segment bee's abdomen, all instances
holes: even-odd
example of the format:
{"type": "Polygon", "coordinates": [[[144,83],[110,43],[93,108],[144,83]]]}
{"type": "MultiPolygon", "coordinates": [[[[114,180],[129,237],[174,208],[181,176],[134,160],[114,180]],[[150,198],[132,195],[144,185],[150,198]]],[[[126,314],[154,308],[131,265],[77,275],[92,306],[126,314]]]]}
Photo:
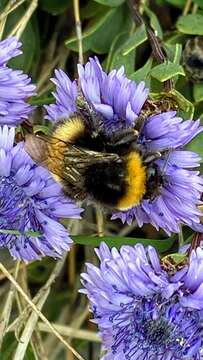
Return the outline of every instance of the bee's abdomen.
{"type": "Polygon", "coordinates": [[[87,193],[96,201],[100,202],[108,206],[116,207],[119,199],[125,194],[126,188],[125,178],[126,168],[124,162],[108,161],[110,162],[104,162],[90,165],[86,170],[84,176],[85,185],[87,193]]]}
{"type": "Polygon", "coordinates": [[[142,163],[140,155],[136,152],[131,152],[126,157],[122,158],[120,162],[114,161],[105,162],[89,166],[85,173],[85,185],[87,193],[91,195],[94,200],[103,203],[104,205],[112,207],[118,210],[127,210],[139,204],[143,197],[146,191],[146,170],[142,163]]]}

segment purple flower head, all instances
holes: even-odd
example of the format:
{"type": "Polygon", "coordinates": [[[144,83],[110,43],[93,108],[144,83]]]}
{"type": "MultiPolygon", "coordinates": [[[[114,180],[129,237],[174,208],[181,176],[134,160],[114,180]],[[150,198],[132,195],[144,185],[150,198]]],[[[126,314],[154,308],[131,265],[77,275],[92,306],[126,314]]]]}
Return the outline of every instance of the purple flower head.
{"type": "MultiPolygon", "coordinates": [[[[153,165],[156,170],[157,185],[153,187],[155,191],[149,196],[146,192],[137,205],[124,211],[117,211],[113,214],[112,219],[120,218],[124,222],[130,224],[135,219],[139,227],[146,223],[151,223],[156,229],[163,228],[167,234],[180,231],[180,224],[184,224],[202,232],[203,227],[200,223],[201,213],[198,209],[203,188],[203,180],[195,168],[199,166],[200,158],[197,154],[190,151],[184,151],[182,148],[203,130],[199,122],[190,120],[186,121],[176,115],[175,111],[169,111],[147,117],[144,122],[137,141],[144,153],[162,153],[161,159],[153,161],[153,165]]],[[[91,60],[84,66],[78,65],[78,80],[81,90],[79,90],[75,81],[71,82],[67,75],[60,70],[56,71],[56,77],[53,81],[56,85],[56,91],[54,95],[56,99],[56,104],[46,106],[47,112],[47,118],[55,122],[61,117],[71,115],[77,112],[77,100],[81,92],[91,108],[101,116],[106,134],[113,133],[123,128],[131,128],[137,125],[137,118],[148,96],[148,91],[145,87],[143,82],[136,84],[125,76],[123,66],[118,70],[112,70],[108,75],[103,71],[97,58],[91,60]]],[[[152,179],[147,173],[146,179],[152,179]]],[[[145,190],[149,187],[146,182],[145,190]]]]}
{"type": "Polygon", "coordinates": [[[21,43],[17,41],[16,37],[10,37],[0,42],[0,124],[5,124],[15,126],[19,124],[28,117],[32,110],[32,106],[26,103],[26,99],[30,97],[34,94],[35,89],[34,85],[30,84],[31,79],[20,70],[13,70],[6,66],[7,61],[12,58],[22,53],[18,48],[21,47],[21,43]]]}
{"type": "Polygon", "coordinates": [[[149,152],[166,150],[166,155],[162,156],[162,159],[155,162],[158,172],[161,176],[162,182],[160,185],[159,192],[153,200],[144,198],[140,204],[125,212],[117,212],[113,215],[112,219],[120,218],[123,222],[131,223],[135,218],[140,227],[145,223],[151,223],[157,230],[160,228],[164,229],[166,233],[179,232],[179,227],[181,223],[189,226],[199,231],[203,231],[203,227],[200,223],[200,217],[202,212],[196,207],[202,203],[200,199],[203,191],[203,180],[198,170],[190,170],[193,168],[197,168],[201,159],[196,153],[182,150],[182,147],[186,144],[203,129],[200,125],[199,120],[195,121],[184,121],[180,118],[176,116],[176,113],[171,111],[149,117],[146,122],[142,131],[142,141],[143,145],[149,152]]]}
{"type": "Polygon", "coordinates": [[[100,261],[99,267],[87,263],[87,273],[82,274],[82,282],[85,288],[82,292],[87,294],[94,317],[94,322],[98,324],[105,353],[103,360],[178,360],[187,359],[200,360],[200,350],[203,345],[203,311],[197,307],[190,304],[183,304],[183,294],[187,294],[186,283],[183,279],[187,272],[187,267],[181,270],[172,278],[163,270],[154,247],[145,248],[139,244],[133,247],[123,245],[119,252],[114,248],[110,251],[103,242],[96,251],[100,261]]]}
{"type": "Polygon", "coordinates": [[[98,111],[104,117],[107,127],[120,126],[121,119],[125,121],[125,125],[130,126],[134,124],[137,117],[148,96],[149,90],[145,88],[145,84],[143,81],[137,85],[136,83],[128,79],[125,74],[125,70],[123,66],[118,70],[112,70],[108,75],[103,71],[97,58],[93,59],[90,58],[89,62],[84,66],[78,65],[79,78],[83,93],[85,97],[94,109],[98,111]]]}
{"type": "Polygon", "coordinates": [[[18,49],[21,47],[21,43],[19,42],[18,42],[17,38],[13,37],[9,37],[6,39],[1,41],[0,44],[0,66],[5,65],[7,61],[14,57],[18,56],[18,55],[22,54],[22,51],[18,49]]]}
{"type": "Polygon", "coordinates": [[[195,250],[192,250],[189,261],[189,264],[180,271],[175,274],[172,280],[175,282],[180,281],[182,284],[180,290],[180,302],[182,306],[191,308],[201,310],[203,311],[203,249],[199,247],[195,250]]]}
{"type": "MultiPolygon", "coordinates": [[[[78,64],[78,81],[81,86],[83,94],[85,98],[91,107],[104,117],[106,129],[111,125],[120,127],[120,119],[125,120],[128,126],[132,126],[141,110],[141,109],[147,98],[148,94],[148,89],[145,88],[144,81],[137,85],[132,81],[127,78],[124,72],[124,67],[122,67],[118,70],[112,70],[108,75],[103,71],[97,58],[93,59],[91,57],[89,61],[84,67],[78,64]]],[[[56,78],[52,80],[56,86],[56,92],[52,94],[56,97],[56,103],[45,107],[47,110],[48,114],[47,118],[53,121],[57,121],[60,117],[72,115],[77,109],[76,100],[79,93],[76,82],[74,80],[72,83],[68,76],[61,70],[56,70],[55,74],[56,78]]]]}
{"type": "Polygon", "coordinates": [[[14,128],[9,129],[6,125],[0,128],[0,227],[0,247],[6,247],[14,258],[21,259],[28,261],[40,258],[44,256],[60,257],[64,251],[69,250],[72,242],[66,229],[59,222],[60,217],[71,218],[79,218],[81,210],[70,200],[64,197],[59,186],[45,169],[35,165],[24,149],[24,142],[13,145],[15,133],[14,128]]]}

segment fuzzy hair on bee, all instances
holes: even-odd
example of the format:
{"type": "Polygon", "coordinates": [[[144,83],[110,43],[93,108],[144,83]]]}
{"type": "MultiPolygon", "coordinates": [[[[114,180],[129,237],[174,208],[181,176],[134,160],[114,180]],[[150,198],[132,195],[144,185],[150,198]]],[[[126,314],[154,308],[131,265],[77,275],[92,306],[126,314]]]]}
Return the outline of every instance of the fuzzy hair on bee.
{"type": "Polygon", "coordinates": [[[60,183],[65,194],[75,200],[82,200],[89,199],[110,208],[117,210],[127,210],[139,204],[144,196],[151,196],[158,178],[156,171],[156,166],[152,165],[153,161],[161,156],[161,153],[146,154],[137,140],[139,136],[139,131],[134,128],[125,128],[112,133],[111,135],[106,135],[102,126],[102,122],[94,117],[94,121],[91,121],[79,113],[70,117],[59,120],[52,130],[51,135],[41,136],[28,135],[25,144],[25,149],[35,162],[44,166],[51,172],[55,180],[60,183]]]}

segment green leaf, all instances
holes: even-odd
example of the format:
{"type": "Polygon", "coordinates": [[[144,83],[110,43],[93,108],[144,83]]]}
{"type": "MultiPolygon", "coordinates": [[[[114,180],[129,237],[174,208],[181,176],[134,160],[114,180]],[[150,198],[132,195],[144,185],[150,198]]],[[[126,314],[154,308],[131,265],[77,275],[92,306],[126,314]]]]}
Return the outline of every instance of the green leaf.
{"type": "Polygon", "coordinates": [[[31,344],[29,344],[27,349],[26,352],[25,356],[25,360],[36,360],[36,358],[32,349],[31,344]]]}
{"type": "Polygon", "coordinates": [[[71,5],[71,1],[67,0],[40,0],[39,3],[39,7],[43,10],[53,15],[58,15],[62,13],[71,5]]]}
{"type": "Polygon", "coordinates": [[[150,71],[152,66],[152,62],[153,62],[152,58],[150,57],[145,64],[145,65],[130,75],[129,78],[134,81],[138,83],[142,81],[145,81],[146,86],[150,87],[150,71]]]}
{"type": "Polygon", "coordinates": [[[43,96],[41,97],[33,97],[28,100],[28,103],[31,105],[45,105],[55,103],[55,99],[54,96],[43,96]]]}
{"type": "MultiPolygon", "coordinates": [[[[34,60],[39,53],[39,33],[37,25],[33,18],[28,22],[28,23],[21,37],[20,41],[22,42],[22,46],[23,54],[14,58],[9,61],[9,65],[13,68],[23,70],[26,74],[30,70],[34,60]]],[[[4,32],[4,39],[16,24],[25,13],[26,6],[22,5],[13,12],[9,14],[4,32]]]]}
{"type": "Polygon", "coordinates": [[[165,43],[164,45],[164,49],[165,49],[168,60],[176,64],[180,64],[181,57],[182,53],[182,45],[177,43],[178,44],[173,44],[165,43]]]}
{"type": "Polygon", "coordinates": [[[175,49],[173,61],[175,64],[179,64],[181,60],[182,56],[182,45],[180,44],[175,44],[175,49]]]}
{"type": "Polygon", "coordinates": [[[170,93],[173,98],[174,98],[178,105],[179,109],[178,114],[182,117],[186,119],[192,119],[194,114],[194,105],[180,93],[177,90],[173,89],[170,93]]]}
{"type": "MultiPolygon", "coordinates": [[[[169,44],[165,43],[164,46],[164,48],[166,52],[167,59],[175,64],[179,65],[181,61],[182,55],[182,45],[180,44],[169,44]]],[[[179,76],[177,76],[173,78],[173,82],[174,88],[176,83],[179,78],[179,76]]]]}
{"type": "Polygon", "coordinates": [[[1,0],[0,3],[0,11],[3,11],[8,1],[6,0],[1,0]]]}
{"type": "Polygon", "coordinates": [[[71,237],[75,243],[82,245],[87,245],[91,246],[98,247],[103,240],[109,247],[114,247],[119,248],[123,245],[130,245],[132,246],[138,243],[140,243],[144,245],[145,246],[151,245],[155,247],[159,252],[164,252],[169,251],[175,242],[176,240],[176,236],[173,236],[169,238],[161,240],[150,239],[136,238],[125,237],[113,236],[98,237],[86,236],[71,236],[71,237]]]}
{"type": "Polygon", "coordinates": [[[113,7],[119,6],[124,3],[125,0],[93,0],[96,1],[98,3],[99,3],[106,6],[113,7]]]}
{"type": "Polygon", "coordinates": [[[147,40],[147,35],[146,30],[144,25],[140,25],[142,26],[138,27],[134,33],[130,35],[128,39],[123,46],[122,53],[123,56],[125,56],[127,55],[134,50],[134,49],[147,40]]]}
{"type": "Polygon", "coordinates": [[[165,44],[171,44],[175,45],[179,43],[180,44],[185,44],[186,40],[187,40],[187,36],[186,35],[181,33],[176,30],[176,31],[171,32],[167,34],[166,40],[165,44]]]}
{"type": "Polygon", "coordinates": [[[193,93],[194,99],[196,103],[203,101],[203,83],[199,82],[200,83],[195,83],[193,86],[193,93]]]}
{"type": "Polygon", "coordinates": [[[103,6],[102,5],[95,2],[91,0],[85,6],[81,8],[81,18],[84,19],[89,19],[99,14],[99,12],[103,10],[103,6]]]}
{"type": "MultiPolygon", "coordinates": [[[[127,75],[128,75],[133,72],[134,68],[135,59],[135,55],[134,53],[130,53],[130,54],[124,56],[123,53],[123,48],[128,40],[129,36],[129,31],[127,31],[117,35],[112,43],[107,60],[106,61],[106,65],[105,67],[107,71],[111,70],[115,68],[117,69],[123,66],[125,67],[125,71],[127,75]]],[[[128,25],[129,27],[129,23],[128,21],[128,25]]]]}
{"type": "Polygon", "coordinates": [[[165,62],[165,63],[155,66],[151,71],[151,76],[155,78],[161,82],[163,82],[174,77],[178,75],[185,75],[183,67],[181,65],[175,64],[171,62],[165,62]]]}
{"type": "Polygon", "coordinates": [[[187,143],[186,149],[194,152],[198,153],[201,158],[201,164],[203,161],[203,145],[202,147],[203,141],[203,133],[198,134],[188,145],[187,143]]]}
{"type": "Polygon", "coordinates": [[[145,11],[146,12],[150,19],[150,24],[152,28],[155,32],[157,36],[161,39],[163,38],[163,32],[158,19],[155,13],[148,8],[146,6],[145,11]]]}
{"type": "Polygon", "coordinates": [[[104,25],[100,30],[100,31],[95,33],[91,40],[91,50],[99,54],[107,53],[108,52],[113,41],[115,37],[123,28],[125,18],[124,17],[123,7],[119,7],[117,8],[113,8],[113,12],[111,17],[110,17],[108,21],[106,21],[104,25]],[[113,26],[111,25],[114,24],[113,26]]]}
{"type": "Polygon", "coordinates": [[[50,131],[50,128],[48,126],[42,125],[35,125],[33,129],[34,134],[41,132],[46,135],[48,135],[50,131]]]}
{"type": "MultiPolygon", "coordinates": [[[[93,20],[90,21],[88,26],[83,32],[83,48],[84,52],[91,50],[95,52],[100,54],[108,52],[109,49],[114,38],[122,27],[123,22],[124,20],[124,16],[123,7],[117,7],[119,8],[114,8],[101,11],[99,15],[95,16],[93,20]]],[[[78,44],[77,37],[74,36],[66,41],[66,46],[74,51],[78,51],[78,44]]]]}
{"type": "Polygon", "coordinates": [[[133,71],[134,67],[134,56],[130,55],[123,56],[122,54],[122,50],[124,45],[128,39],[129,37],[129,32],[125,32],[119,33],[114,39],[110,48],[108,55],[109,56],[105,59],[104,64],[105,69],[107,72],[115,68],[119,68],[124,65],[126,73],[128,75],[133,71]]]}
{"type": "Polygon", "coordinates": [[[178,112],[180,116],[184,118],[191,119],[193,118],[194,110],[194,105],[180,93],[176,90],[174,89],[169,92],[165,93],[164,92],[156,93],[150,93],[150,95],[154,100],[162,99],[163,101],[164,97],[167,101],[171,102],[172,105],[176,105],[179,110],[178,112]],[[183,115],[184,113],[184,117],[183,115]]]}
{"type": "Polygon", "coordinates": [[[128,37],[128,32],[121,32],[123,33],[119,33],[114,39],[110,48],[108,55],[108,57],[106,58],[104,67],[107,72],[111,69],[111,65],[114,55],[115,57],[115,52],[118,51],[128,37]]]}
{"type": "Polygon", "coordinates": [[[174,6],[182,9],[184,7],[185,3],[186,0],[165,0],[172,5],[174,5],[174,6]]]}
{"type": "Polygon", "coordinates": [[[114,55],[113,55],[111,64],[110,69],[111,70],[115,68],[118,69],[122,66],[126,67],[125,68],[125,72],[127,76],[131,73],[133,72],[135,63],[135,51],[125,56],[123,56],[122,51],[122,46],[116,51],[115,51],[114,55]]]}
{"type": "Polygon", "coordinates": [[[176,253],[171,254],[167,255],[162,258],[162,262],[165,262],[163,261],[167,260],[173,263],[174,264],[178,265],[186,261],[188,255],[186,254],[176,253]]]}
{"type": "Polygon", "coordinates": [[[9,360],[13,358],[13,356],[12,356],[15,350],[18,343],[16,339],[12,333],[9,333],[5,335],[2,348],[1,351],[1,360],[9,360]]]}
{"type": "Polygon", "coordinates": [[[177,29],[181,32],[186,34],[197,35],[203,35],[203,15],[197,14],[188,14],[190,15],[182,16],[180,17],[177,22],[177,29]]]}
{"type": "Polygon", "coordinates": [[[194,2],[195,3],[201,8],[203,9],[203,1],[201,0],[193,0],[194,2]]]}

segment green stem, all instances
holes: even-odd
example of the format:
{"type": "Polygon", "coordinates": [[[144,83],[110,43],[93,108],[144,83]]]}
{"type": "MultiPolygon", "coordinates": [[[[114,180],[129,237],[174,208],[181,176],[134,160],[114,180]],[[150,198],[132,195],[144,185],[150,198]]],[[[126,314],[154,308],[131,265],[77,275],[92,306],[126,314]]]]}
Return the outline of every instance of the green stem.
{"type": "Polygon", "coordinates": [[[181,248],[184,244],[184,238],[181,224],[180,226],[180,231],[178,235],[179,243],[179,248],[181,248]]]}

